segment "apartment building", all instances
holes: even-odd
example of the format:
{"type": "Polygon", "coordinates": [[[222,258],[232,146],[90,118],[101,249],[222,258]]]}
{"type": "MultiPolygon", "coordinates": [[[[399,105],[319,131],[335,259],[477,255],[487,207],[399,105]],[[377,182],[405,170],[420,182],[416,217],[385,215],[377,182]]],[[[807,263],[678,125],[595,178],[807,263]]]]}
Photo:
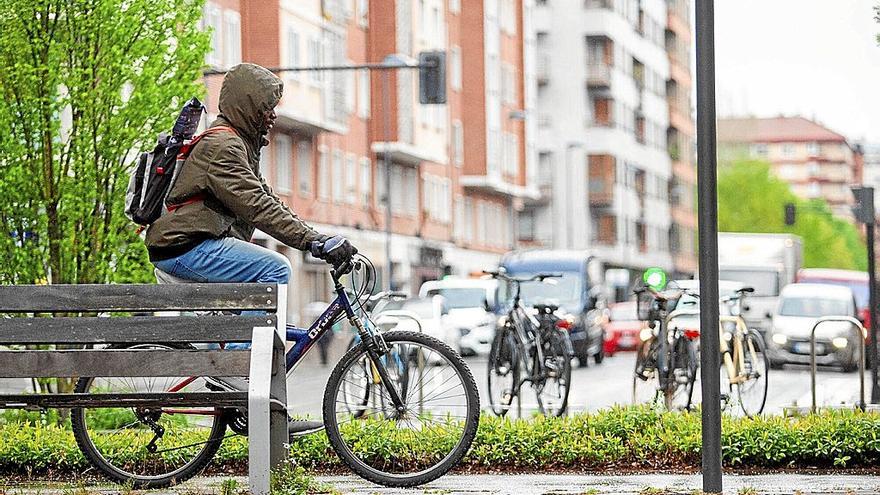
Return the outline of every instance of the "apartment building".
{"type": "MultiPolygon", "coordinates": [[[[672,160],[667,144],[667,133],[676,131],[675,137],[684,141],[693,131],[689,113],[679,109],[690,84],[687,64],[677,62],[676,73],[672,75],[666,41],[670,30],[684,44],[688,42],[689,19],[676,12],[670,13],[665,0],[544,0],[537,3],[532,21],[535,38],[536,68],[537,178],[542,198],[528,202],[521,216],[520,240],[531,245],[558,248],[586,249],[606,262],[606,266],[637,270],[650,266],[674,267],[670,238],[673,222],[670,194],[673,172],[672,160]],[[667,99],[668,80],[682,93],[677,101],[667,99]],[[671,19],[675,27],[667,29],[671,19]],[[671,128],[670,117],[676,118],[671,128]]],[[[691,166],[682,151],[676,158],[679,170],[691,166]]],[[[678,229],[693,227],[689,219],[680,218],[678,229]]],[[[692,272],[693,264],[682,267],[692,272]]],[[[683,178],[692,181],[693,172],[683,178]]],[[[676,205],[684,211],[686,203],[676,205]]]]}
{"type": "MultiPolygon", "coordinates": [[[[515,209],[536,192],[528,186],[529,154],[533,149],[525,120],[508,118],[526,112],[524,14],[523,0],[488,0],[481,2],[430,0],[209,0],[205,8],[205,24],[215,32],[209,64],[226,68],[244,60],[269,67],[347,65],[382,61],[389,56],[414,60],[422,50],[444,50],[447,54],[447,105],[421,105],[418,101],[417,71],[317,71],[280,73],[285,85],[278,121],[262,154],[261,173],[293,210],[320,231],[345,235],[376,264],[382,284],[386,282],[386,198],[391,202],[391,284],[398,289],[415,291],[423,281],[449,274],[465,274],[491,267],[514,243],[515,209]],[[390,191],[386,194],[386,173],[390,174],[390,191]]],[[[296,322],[306,304],[332,296],[326,265],[259,232],[253,241],[287,255],[294,267],[291,318],[296,322]]],[[[222,78],[207,79],[209,111],[216,113],[216,100],[222,78]]]]}
{"type": "Polygon", "coordinates": [[[802,117],[776,117],[772,118],[734,118],[720,119],[717,126],[719,153],[722,162],[740,158],[760,159],[769,162],[777,176],[790,184],[792,191],[800,197],[808,199],[825,199],[836,214],[845,217],[852,217],[849,206],[854,202],[850,186],[861,181],[860,158],[854,147],[850,145],[845,137],[812,120],[802,117]]]}
{"type": "Polygon", "coordinates": [[[666,85],[666,95],[669,111],[669,126],[667,130],[667,147],[669,156],[672,161],[672,175],[668,186],[672,221],[669,232],[669,247],[672,254],[674,271],[681,277],[697,273],[696,244],[697,227],[695,201],[696,197],[695,126],[693,118],[692,95],[693,81],[690,69],[691,65],[692,30],[690,22],[691,2],[687,0],[667,0],[667,22],[665,36],[665,43],[670,69],[666,85]]]}

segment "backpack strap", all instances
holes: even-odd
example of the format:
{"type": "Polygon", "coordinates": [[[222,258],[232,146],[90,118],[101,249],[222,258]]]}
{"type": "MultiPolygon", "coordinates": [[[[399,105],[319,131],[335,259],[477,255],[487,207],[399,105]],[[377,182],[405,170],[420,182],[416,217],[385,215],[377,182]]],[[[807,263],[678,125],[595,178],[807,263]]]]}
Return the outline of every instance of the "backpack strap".
{"type": "MultiPolygon", "coordinates": [[[[178,159],[186,159],[189,155],[194,147],[204,136],[218,132],[230,132],[238,136],[238,132],[234,128],[227,126],[216,126],[208,129],[202,133],[194,137],[191,141],[180,148],[178,155],[178,159]]],[[[172,212],[186,205],[206,200],[206,195],[200,192],[179,203],[170,204],[166,204],[166,208],[168,212],[172,212]]]]}

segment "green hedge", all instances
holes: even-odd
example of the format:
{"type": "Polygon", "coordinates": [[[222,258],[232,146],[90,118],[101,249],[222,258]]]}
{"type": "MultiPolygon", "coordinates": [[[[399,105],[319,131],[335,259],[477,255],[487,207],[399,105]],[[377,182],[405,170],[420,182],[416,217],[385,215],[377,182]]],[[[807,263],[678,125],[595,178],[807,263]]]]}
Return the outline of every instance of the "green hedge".
{"type": "MultiPolygon", "coordinates": [[[[559,419],[538,417],[528,420],[509,420],[483,415],[475,444],[464,462],[466,467],[500,470],[536,469],[577,469],[634,468],[643,470],[697,467],[700,459],[701,428],[699,414],[663,413],[645,408],[616,408],[605,411],[559,419]]],[[[724,464],[730,467],[756,468],[861,467],[875,466],[880,460],[880,414],[839,411],[798,418],[724,419],[722,439],[724,464]]],[[[0,425],[0,472],[22,474],[48,472],[74,472],[85,468],[85,462],[68,429],[50,424],[10,422],[0,425]]],[[[291,448],[291,457],[297,464],[312,469],[323,470],[340,468],[340,463],[323,434],[316,434],[297,441],[291,448]]],[[[244,437],[226,439],[216,459],[221,467],[240,469],[247,457],[247,443],[244,437]]],[[[377,449],[383,440],[375,438],[377,449]]]]}

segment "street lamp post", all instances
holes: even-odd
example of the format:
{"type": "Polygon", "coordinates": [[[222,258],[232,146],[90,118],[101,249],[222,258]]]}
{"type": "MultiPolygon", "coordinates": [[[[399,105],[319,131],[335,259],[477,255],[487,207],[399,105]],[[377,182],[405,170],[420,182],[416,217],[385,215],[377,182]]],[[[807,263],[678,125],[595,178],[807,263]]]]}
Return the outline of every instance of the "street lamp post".
{"type": "Polygon", "coordinates": [[[715,86],[714,17],[714,0],[696,0],[696,54],[698,166],[698,202],[699,256],[701,348],[702,425],[702,462],[703,492],[708,493],[722,493],[721,432],[720,361],[718,264],[717,181],[715,86]]]}

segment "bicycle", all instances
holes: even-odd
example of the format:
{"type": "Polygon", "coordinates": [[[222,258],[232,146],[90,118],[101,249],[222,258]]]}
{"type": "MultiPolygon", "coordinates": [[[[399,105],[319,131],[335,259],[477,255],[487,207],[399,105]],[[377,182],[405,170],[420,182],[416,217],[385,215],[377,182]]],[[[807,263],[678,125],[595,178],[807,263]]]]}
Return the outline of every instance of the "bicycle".
{"type": "Polygon", "coordinates": [[[565,344],[568,336],[563,329],[551,323],[554,319],[547,317],[559,308],[549,305],[536,305],[542,320],[528,313],[522,305],[520,297],[520,287],[521,283],[541,282],[561,276],[554,274],[539,274],[529,278],[516,278],[497,272],[483,272],[493,278],[507,282],[515,286],[511,307],[501,323],[491,346],[488,361],[488,388],[490,405],[494,414],[504,417],[512,406],[514,398],[521,398],[521,389],[526,382],[530,383],[536,394],[538,408],[541,414],[552,416],[563,416],[567,410],[571,373],[571,343],[565,344]]]}
{"type": "Polygon", "coordinates": [[[762,335],[753,329],[749,329],[742,316],[742,308],[745,295],[754,292],[753,288],[745,287],[736,291],[734,295],[723,298],[721,301],[731,306],[731,316],[721,315],[721,322],[728,328],[723,328],[719,346],[722,354],[721,382],[727,384],[727,394],[722,396],[726,406],[733,394],[734,386],[741,410],[746,416],[753,417],[761,414],[765,406],[769,379],[769,361],[766,351],[766,346],[762,335]]]}
{"type": "MultiPolygon", "coordinates": [[[[461,357],[444,343],[418,332],[395,331],[377,332],[363,301],[375,286],[375,269],[368,259],[361,255],[330,270],[336,298],[308,329],[287,327],[287,339],[297,343],[285,354],[288,378],[316,342],[337,322],[346,319],[356,329],[361,340],[342,357],[330,375],[323,397],[323,421],[331,445],[346,466],[367,480],[390,487],[412,487],[437,479],[459,463],[470,447],[477,431],[480,403],[475,380],[461,357]],[[377,436],[385,437],[385,448],[373,452],[364,440],[377,436]],[[353,295],[350,299],[341,278],[349,273],[353,295]],[[360,285],[355,281],[363,271],[360,285]]],[[[185,409],[168,407],[156,409],[120,408],[105,411],[71,409],[71,420],[76,441],[88,461],[109,479],[138,488],[163,488],[195,476],[212,460],[226,437],[247,434],[247,410],[208,407],[185,409]]],[[[204,390],[207,386],[204,377],[124,379],[108,377],[81,378],[76,385],[76,392],[185,391],[204,390]]],[[[127,349],[185,347],[172,345],[120,345],[112,348],[127,349]]]]}
{"type": "Polygon", "coordinates": [[[633,403],[654,402],[662,394],[666,410],[690,410],[694,386],[697,376],[698,362],[695,341],[700,331],[672,326],[670,331],[670,324],[677,315],[674,311],[676,304],[683,295],[690,292],[678,289],[661,293],[646,286],[637,290],[639,320],[649,320],[649,327],[643,331],[642,342],[637,352],[633,378],[632,397],[633,403]]]}

